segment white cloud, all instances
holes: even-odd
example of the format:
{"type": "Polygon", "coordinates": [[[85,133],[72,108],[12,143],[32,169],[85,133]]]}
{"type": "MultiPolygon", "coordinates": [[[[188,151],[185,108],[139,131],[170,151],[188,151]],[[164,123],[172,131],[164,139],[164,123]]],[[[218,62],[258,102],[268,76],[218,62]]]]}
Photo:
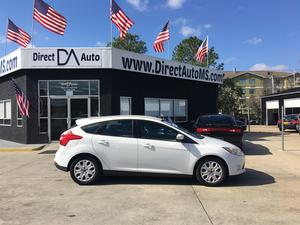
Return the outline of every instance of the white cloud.
{"type": "Polygon", "coordinates": [[[199,27],[194,27],[186,25],[184,25],[180,28],[180,32],[179,30],[180,34],[181,34],[186,37],[189,36],[196,36],[200,35],[201,31],[199,27]]]}
{"type": "Polygon", "coordinates": [[[184,25],[188,24],[189,20],[186,18],[179,17],[178,19],[177,17],[177,19],[173,21],[172,19],[171,21],[171,25],[177,26],[184,25]]]}
{"type": "Polygon", "coordinates": [[[250,68],[250,71],[262,71],[266,70],[277,71],[284,71],[288,69],[288,66],[284,65],[279,65],[271,66],[263,63],[259,63],[254,65],[250,68]]]}
{"type": "Polygon", "coordinates": [[[185,37],[190,36],[199,36],[201,33],[203,29],[208,29],[212,27],[212,25],[208,23],[208,24],[201,25],[195,26],[191,25],[190,21],[189,19],[180,17],[173,21],[171,21],[171,26],[179,26],[179,33],[185,37]]]}
{"type": "Polygon", "coordinates": [[[253,37],[253,38],[246,40],[245,43],[248,43],[254,45],[261,44],[259,43],[263,42],[263,39],[258,37],[253,37]]]}
{"type": "Polygon", "coordinates": [[[30,43],[31,44],[28,44],[27,48],[36,48],[36,46],[35,45],[30,43]]]}
{"type": "Polygon", "coordinates": [[[101,47],[105,47],[106,45],[106,43],[105,42],[97,41],[96,44],[96,46],[101,47]]]}
{"type": "Polygon", "coordinates": [[[203,28],[208,29],[210,29],[212,26],[212,24],[205,24],[204,23],[203,28]]]}
{"type": "Polygon", "coordinates": [[[177,9],[181,8],[184,2],[186,2],[186,0],[167,0],[166,2],[166,6],[172,9],[177,9]]]}
{"type": "Polygon", "coordinates": [[[223,61],[225,63],[223,64],[228,64],[237,59],[235,58],[237,57],[230,57],[228,58],[223,61]]]}
{"type": "Polygon", "coordinates": [[[127,2],[133,6],[135,8],[140,11],[144,11],[146,10],[148,6],[149,0],[127,0],[127,2]]]}

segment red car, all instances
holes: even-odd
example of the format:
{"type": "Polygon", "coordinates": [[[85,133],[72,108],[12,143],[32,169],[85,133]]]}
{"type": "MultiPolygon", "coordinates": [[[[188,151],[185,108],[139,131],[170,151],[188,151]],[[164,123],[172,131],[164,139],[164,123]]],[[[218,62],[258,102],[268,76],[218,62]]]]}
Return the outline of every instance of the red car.
{"type": "MultiPolygon", "coordinates": [[[[286,129],[290,129],[294,130],[299,131],[299,121],[300,115],[298,114],[290,114],[283,117],[283,127],[284,131],[286,129]]],[[[278,120],[277,125],[280,131],[282,130],[282,120],[278,120]]]]}

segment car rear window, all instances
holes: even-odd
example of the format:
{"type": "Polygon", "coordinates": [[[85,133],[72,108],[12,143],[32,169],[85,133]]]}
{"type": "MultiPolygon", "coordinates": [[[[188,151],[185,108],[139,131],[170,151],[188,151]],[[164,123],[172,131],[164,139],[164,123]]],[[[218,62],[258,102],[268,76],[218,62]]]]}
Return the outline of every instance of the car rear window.
{"type": "Polygon", "coordinates": [[[198,123],[198,127],[231,127],[235,125],[236,125],[236,123],[234,119],[228,116],[214,115],[209,115],[205,116],[201,116],[199,119],[198,123]]]}
{"type": "Polygon", "coordinates": [[[285,119],[292,120],[297,120],[298,118],[298,116],[296,115],[287,115],[283,118],[285,119]]]}

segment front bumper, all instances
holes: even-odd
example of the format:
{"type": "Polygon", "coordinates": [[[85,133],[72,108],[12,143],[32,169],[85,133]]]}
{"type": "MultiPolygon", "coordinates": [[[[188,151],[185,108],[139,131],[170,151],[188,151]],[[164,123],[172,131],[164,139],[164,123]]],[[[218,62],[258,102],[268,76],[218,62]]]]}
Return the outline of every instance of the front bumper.
{"type": "Polygon", "coordinates": [[[245,165],[245,156],[236,156],[232,155],[229,160],[230,160],[231,163],[228,164],[229,174],[229,176],[233,176],[241,174],[246,172],[245,165]]]}

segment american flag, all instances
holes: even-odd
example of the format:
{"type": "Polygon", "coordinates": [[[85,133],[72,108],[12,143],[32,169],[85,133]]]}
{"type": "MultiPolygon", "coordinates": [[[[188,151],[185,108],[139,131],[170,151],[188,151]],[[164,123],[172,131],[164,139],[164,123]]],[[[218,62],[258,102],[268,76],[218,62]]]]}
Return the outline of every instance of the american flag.
{"type": "Polygon", "coordinates": [[[67,23],[66,18],[61,15],[57,12],[50,6],[43,1],[41,0],[35,0],[33,18],[37,21],[43,26],[51,31],[58,34],[63,35],[65,31],[67,23]]]}
{"type": "Polygon", "coordinates": [[[198,50],[196,55],[196,59],[201,63],[203,63],[206,55],[208,54],[208,37],[206,37],[206,38],[202,43],[198,50]]]}
{"type": "Polygon", "coordinates": [[[163,52],[164,50],[164,41],[170,40],[169,25],[169,20],[165,25],[162,30],[158,35],[154,43],[154,48],[156,52],[163,52]]]}
{"type": "Polygon", "coordinates": [[[26,96],[13,79],[11,79],[12,84],[14,89],[15,89],[16,99],[20,114],[23,116],[25,116],[29,117],[29,102],[26,96]]]}
{"type": "Polygon", "coordinates": [[[125,38],[126,35],[130,27],[131,27],[135,24],[134,23],[122,10],[117,4],[114,0],[111,0],[111,20],[117,27],[120,33],[120,38],[125,38]]]}
{"type": "Polygon", "coordinates": [[[28,44],[29,44],[31,40],[31,36],[26,32],[20,28],[15,25],[9,18],[8,21],[7,35],[7,39],[8,39],[17,43],[23,47],[26,48],[28,44]]]}

